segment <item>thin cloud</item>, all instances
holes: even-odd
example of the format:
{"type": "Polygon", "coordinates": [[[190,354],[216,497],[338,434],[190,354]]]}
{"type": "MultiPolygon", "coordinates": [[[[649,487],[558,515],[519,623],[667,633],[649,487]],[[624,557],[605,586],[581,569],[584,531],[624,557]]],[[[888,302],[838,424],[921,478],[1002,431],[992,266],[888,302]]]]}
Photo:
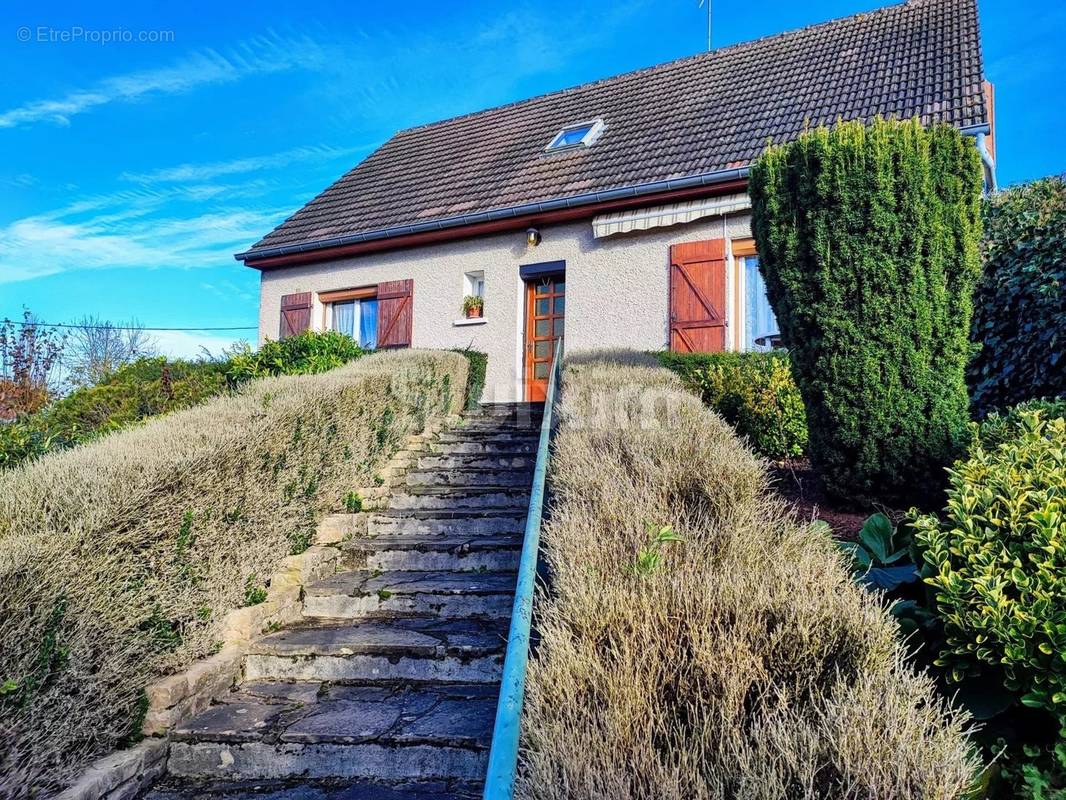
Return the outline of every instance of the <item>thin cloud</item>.
{"type": "Polygon", "coordinates": [[[141,173],[124,172],[121,176],[123,180],[143,184],[206,181],[223,176],[276,169],[300,162],[333,160],[369,150],[372,145],[362,145],[356,147],[342,148],[327,146],[300,147],[272,154],[200,164],[188,163],[141,173]]]}
{"type": "Polygon", "coordinates": [[[314,42],[305,38],[288,40],[271,33],[247,41],[224,53],[211,49],[193,53],[167,66],[107,78],[88,88],[74,90],[61,97],[36,100],[0,114],[0,128],[10,128],[44,122],[68,126],[72,117],[108,104],[135,102],[150,96],[186,93],[202,86],[234,82],[252,75],[267,74],[299,68],[316,68],[322,64],[322,54],[314,42]]]}
{"type": "Polygon", "coordinates": [[[204,211],[194,203],[184,208],[165,193],[158,197],[147,195],[132,199],[121,193],[111,205],[104,207],[104,198],[94,198],[92,203],[72,204],[65,209],[22,218],[0,228],[0,284],[32,279],[74,270],[110,268],[190,268],[231,263],[232,254],[258,238],[285,216],[286,210],[273,208],[257,209],[234,207],[219,207],[204,211]],[[88,206],[95,206],[100,213],[86,214],[88,206]]]}

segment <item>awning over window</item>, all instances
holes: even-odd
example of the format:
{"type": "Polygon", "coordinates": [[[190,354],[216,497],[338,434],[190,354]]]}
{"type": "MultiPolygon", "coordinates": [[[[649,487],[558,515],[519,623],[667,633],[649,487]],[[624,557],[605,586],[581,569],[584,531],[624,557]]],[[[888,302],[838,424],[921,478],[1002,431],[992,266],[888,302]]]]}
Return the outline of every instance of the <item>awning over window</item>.
{"type": "Polygon", "coordinates": [[[593,231],[596,239],[620,233],[691,222],[703,218],[722,215],[750,209],[751,205],[749,196],[745,193],[722,196],[653,207],[648,207],[599,215],[593,219],[593,231]]]}

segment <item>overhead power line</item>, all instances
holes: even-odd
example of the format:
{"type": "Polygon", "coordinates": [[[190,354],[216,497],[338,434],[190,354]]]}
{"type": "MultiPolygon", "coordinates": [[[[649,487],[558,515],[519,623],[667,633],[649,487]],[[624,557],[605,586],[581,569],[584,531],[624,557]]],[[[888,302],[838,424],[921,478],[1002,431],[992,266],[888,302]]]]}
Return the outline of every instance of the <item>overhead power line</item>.
{"type": "Polygon", "coordinates": [[[84,325],[73,323],[46,323],[42,322],[13,320],[5,318],[1,322],[5,324],[11,324],[28,327],[36,327],[66,329],[92,329],[131,330],[157,332],[192,332],[258,330],[258,325],[236,326],[180,327],[156,327],[133,325],[91,324],[84,325]]]}

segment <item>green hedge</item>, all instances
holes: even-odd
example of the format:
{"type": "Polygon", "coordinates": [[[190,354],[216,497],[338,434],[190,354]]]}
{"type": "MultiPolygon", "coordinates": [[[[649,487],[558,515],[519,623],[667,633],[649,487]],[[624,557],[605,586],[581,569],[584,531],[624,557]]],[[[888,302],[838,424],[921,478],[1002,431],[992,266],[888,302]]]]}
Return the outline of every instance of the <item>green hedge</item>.
{"type": "Polygon", "coordinates": [[[482,398],[486,379],[487,357],[485,353],[470,349],[457,349],[453,351],[467,358],[469,364],[468,383],[466,390],[466,409],[474,409],[479,405],[482,398]]]}
{"type": "Polygon", "coordinates": [[[981,164],[974,144],[949,125],[924,129],[917,120],[898,122],[877,120],[867,127],[857,122],[811,131],[792,143],[769,148],[751,167],[753,229],[770,300],[791,356],[793,372],[807,410],[811,458],[830,495],[846,501],[878,500],[896,503],[939,501],[945,467],[963,452],[968,439],[969,403],[964,377],[969,348],[972,288],[979,275],[981,164]]]}
{"type": "Polygon", "coordinates": [[[985,243],[984,273],[976,291],[972,338],[980,346],[967,371],[974,412],[980,416],[1031,398],[1066,396],[1066,252],[1066,179],[1056,176],[1005,190],[989,198],[984,205],[985,243]]]}
{"type": "Polygon", "coordinates": [[[686,387],[698,394],[706,404],[736,428],[739,434],[747,438],[755,450],[768,458],[779,459],[804,455],[807,444],[807,425],[802,399],[793,379],[787,352],[769,352],[687,354],[658,353],[660,363],[680,376],[686,387]]]}

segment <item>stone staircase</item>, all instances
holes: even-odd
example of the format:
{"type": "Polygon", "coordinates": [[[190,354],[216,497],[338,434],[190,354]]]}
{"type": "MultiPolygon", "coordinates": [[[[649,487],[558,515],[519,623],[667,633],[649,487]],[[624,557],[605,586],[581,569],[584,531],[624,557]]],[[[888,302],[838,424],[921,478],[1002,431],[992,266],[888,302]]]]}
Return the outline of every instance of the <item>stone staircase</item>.
{"type": "Polygon", "coordinates": [[[480,797],[495,711],[541,417],[540,407],[519,404],[481,407],[456,428],[442,433],[378,510],[366,512],[367,535],[343,542],[346,570],[305,588],[301,623],[262,637],[245,657],[243,682],[230,695],[172,733],[166,778],[146,796],[152,800],[187,798],[299,798],[303,800],[451,800],[480,797]]]}

